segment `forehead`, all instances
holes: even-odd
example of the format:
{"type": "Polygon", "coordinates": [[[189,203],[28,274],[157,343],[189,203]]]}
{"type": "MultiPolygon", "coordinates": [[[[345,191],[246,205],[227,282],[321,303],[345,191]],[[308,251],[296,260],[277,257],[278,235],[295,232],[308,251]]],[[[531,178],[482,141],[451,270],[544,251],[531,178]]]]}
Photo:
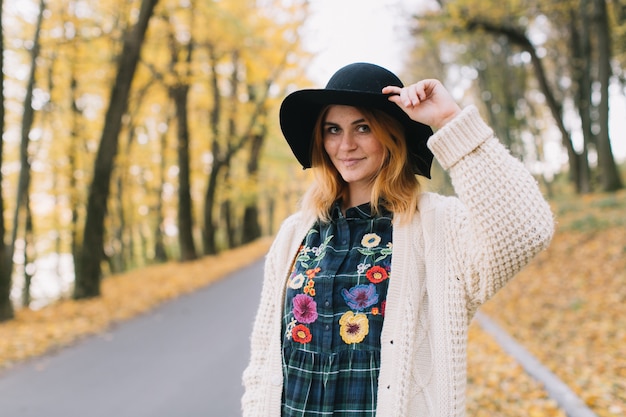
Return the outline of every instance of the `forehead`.
{"type": "Polygon", "coordinates": [[[325,122],[340,123],[338,122],[350,123],[357,120],[361,120],[366,119],[365,115],[357,108],[353,106],[343,105],[331,105],[326,113],[325,122]]]}

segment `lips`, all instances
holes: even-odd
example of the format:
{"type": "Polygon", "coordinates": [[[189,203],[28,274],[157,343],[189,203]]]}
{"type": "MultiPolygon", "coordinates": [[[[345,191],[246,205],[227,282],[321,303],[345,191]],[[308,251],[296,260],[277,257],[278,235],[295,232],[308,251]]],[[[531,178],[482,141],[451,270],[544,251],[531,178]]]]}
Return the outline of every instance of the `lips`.
{"type": "Polygon", "coordinates": [[[349,167],[354,166],[366,158],[350,158],[348,159],[340,159],[340,160],[344,166],[349,167]]]}

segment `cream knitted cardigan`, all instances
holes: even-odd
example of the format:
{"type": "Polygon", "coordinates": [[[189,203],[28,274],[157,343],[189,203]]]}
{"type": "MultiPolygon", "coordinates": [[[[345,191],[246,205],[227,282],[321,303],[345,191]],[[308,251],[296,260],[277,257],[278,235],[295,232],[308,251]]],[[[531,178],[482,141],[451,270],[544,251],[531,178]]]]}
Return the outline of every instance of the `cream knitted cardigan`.
{"type": "MultiPolygon", "coordinates": [[[[377,410],[377,417],[450,417],[465,415],[466,351],[468,326],[477,308],[491,297],[540,251],[548,245],[553,233],[553,217],[534,180],[519,161],[511,156],[480,117],[476,108],[471,105],[431,137],[428,144],[442,166],[449,171],[458,198],[425,193],[421,196],[417,214],[409,225],[394,224],[391,273],[383,331],[377,410]]],[[[245,391],[242,401],[243,417],[280,417],[282,390],[281,341],[281,317],[286,276],[299,246],[314,220],[300,212],[285,220],[266,258],[264,282],[251,338],[251,358],[243,377],[245,391]]]]}

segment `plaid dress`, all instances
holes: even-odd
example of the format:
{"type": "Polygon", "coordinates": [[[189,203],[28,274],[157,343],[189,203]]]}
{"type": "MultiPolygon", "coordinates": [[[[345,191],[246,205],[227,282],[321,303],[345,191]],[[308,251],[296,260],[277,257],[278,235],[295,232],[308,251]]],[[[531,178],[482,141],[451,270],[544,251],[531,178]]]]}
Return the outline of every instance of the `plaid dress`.
{"type": "Polygon", "coordinates": [[[380,342],[390,271],[392,248],[392,216],[387,212],[372,217],[369,203],[347,210],[345,217],[337,204],[333,209],[331,223],[316,222],[304,239],[287,282],[283,319],[283,373],[284,383],[282,403],[282,417],[300,416],[374,417],[376,412],[378,377],[380,366],[380,342]]]}

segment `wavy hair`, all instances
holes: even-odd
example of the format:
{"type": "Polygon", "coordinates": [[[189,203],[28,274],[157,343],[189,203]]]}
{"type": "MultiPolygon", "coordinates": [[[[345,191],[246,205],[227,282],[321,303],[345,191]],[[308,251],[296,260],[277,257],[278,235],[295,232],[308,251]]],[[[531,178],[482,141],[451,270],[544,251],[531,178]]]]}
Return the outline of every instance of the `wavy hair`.
{"type": "MultiPolygon", "coordinates": [[[[380,142],[385,150],[386,155],[378,171],[373,180],[370,202],[373,213],[380,213],[381,206],[392,212],[401,223],[409,222],[417,210],[420,188],[419,182],[408,161],[408,153],[403,126],[395,118],[380,110],[357,107],[367,120],[374,135],[380,142]]],[[[312,167],[314,175],[314,182],[305,194],[302,200],[302,209],[310,212],[323,221],[330,222],[330,212],[333,205],[338,199],[347,197],[348,185],[334,166],[324,148],[323,139],[323,125],[329,110],[330,106],[326,106],[321,112],[316,122],[313,134],[312,155],[312,167]]]]}

